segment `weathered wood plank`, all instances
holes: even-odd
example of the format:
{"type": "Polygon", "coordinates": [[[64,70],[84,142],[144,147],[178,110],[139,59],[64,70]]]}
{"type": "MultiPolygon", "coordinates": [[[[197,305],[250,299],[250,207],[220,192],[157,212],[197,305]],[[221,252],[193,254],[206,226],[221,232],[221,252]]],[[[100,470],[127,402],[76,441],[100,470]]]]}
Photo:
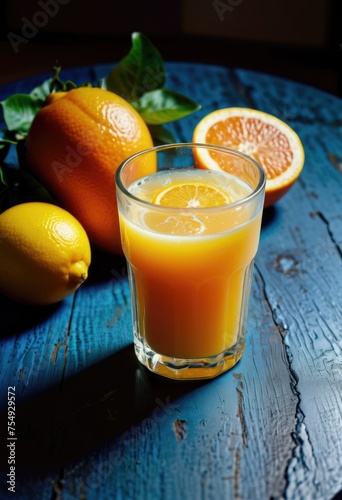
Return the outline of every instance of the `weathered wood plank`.
{"type": "Polygon", "coordinates": [[[293,454],[287,468],[287,484],[283,494],[288,498],[331,498],[341,486],[341,425],[342,404],[340,395],[342,390],[341,355],[342,341],[342,286],[341,237],[342,175],[331,163],[329,153],[340,154],[342,142],[341,126],[342,104],[326,94],[322,95],[309,88],[272,80],[272,84],[263,76],[254,78],[244,75],[244,86],[248,85],[249,94],[261,109],[274,113],[272,106],[287,111],[291,123],[300,135],[306,151],[306,165],[299,181],[293,190],[278,204],[276,225],[269,224],[263,231],[256,265],[264,280],[267,299],[273,312],[274,320],[283,338],[290,371],[293,375],[293,391],[297,401],[293,454]],[[322,417],[328,410],[330,418],[323,421],[322,417]],[[331,420],[336,424],[332,429],[331,420]],[[271,98],[276,94],[277,100],[271,98]]]}
{"type": "MultiPolygon", "coordinates": [[[[229,499],[270,498],[329,500],[341,489],[342,436],[342,330],[342,284],[341,243],[342,176],[340,171],[342,143],[341,127],[342,105],[340,100],[305,86],[252,72],[207,66],[170,63],[167,67],[168,86],[189,95],[203,104],[201,111],[170,126],[179,141],[191,140],[192,130],[201,117],[219,107],[246,105],[267,111],[290,123],[300,135],[306,151],[306,164],[300,180],[277,206],[265,213],[252,290],[246,350],[243,359],[232,371],[210,382],[178,384],[154,377],[138,364],[133,354],[128,288],[123,261],[95,254],[96,265],[88,283],[61,305],[45,314],[37,310],[27,315],[24,309],[1,300],[2,319],[0,376],[5,384],[18,383],[18,429],[20,440],[18,498],[51,498],[124,499],[225,498],[229,499]]],[[[76,81],[95,80],[107,72],[106,66],[72,70],[68,76],[76,81]]],[[[31,81],[18,84],[18,90],[27,91],[31,81]]]]}
{"type": "MultiPolygon", "coordinates": [[[[0,365],[0,377],[4,387],[11,385],[16,385],[16,398],[18,403],[44,390],[50,386],[61,382],[65,361],[69,323],[72,309],[73,297],[68,298],[59,305],[43,308],[34,308],[18,304],[1,297],[1,324],[0,347],[2,361],[0,365]]],[[[6,401],[1,400],[1,408],[5,405],[6,401]]]]}

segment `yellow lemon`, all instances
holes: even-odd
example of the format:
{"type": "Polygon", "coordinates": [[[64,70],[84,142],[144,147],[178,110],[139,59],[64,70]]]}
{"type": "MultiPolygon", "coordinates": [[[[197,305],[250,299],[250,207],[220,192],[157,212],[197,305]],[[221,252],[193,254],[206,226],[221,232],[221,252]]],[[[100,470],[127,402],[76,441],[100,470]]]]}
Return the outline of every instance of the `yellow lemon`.
{"type": "Polygon", "coordinates": [[[70,213],[52,204],[37,202],[31,202],[17,205],[7,210],[0,215],[0,292],[11,298],[20,302],[39,305],[57,303],[73,292],[87,279],[91,256],[90,244],[86,232],[80,223],[70,213]]]}

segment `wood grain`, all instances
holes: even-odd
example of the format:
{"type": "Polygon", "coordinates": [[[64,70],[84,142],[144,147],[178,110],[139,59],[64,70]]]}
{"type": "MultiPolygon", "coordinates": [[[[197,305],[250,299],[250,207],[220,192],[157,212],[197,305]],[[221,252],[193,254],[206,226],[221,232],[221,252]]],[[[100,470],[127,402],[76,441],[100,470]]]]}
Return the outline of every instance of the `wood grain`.
{"type": "MultiPolygon", "coordinates": [[[[169,126],[179,141],[191,141],[193,128],[203,115],[220,107],[247,106],[267,111],[288,122],[302,138],[307,161],[299,181],[277,205],[264,213],[259,252],[256,259],[251,299],[246,350],[242,359],[231,371],[212,381],[180,384],[154,377],[136,362],[132,346],[129,291],[124,261],[95,253],[89,280],[76,294],[57,306],[44,309],[23,307],[1,297],[0,377],[3,396],[8,385],[15,385],[17,393],[18,467],[17,498],[110,499],[249,499],[330,500],[342,487],[342,174],[342,104],[339,99],[304,85],[249,71],[182,63],[168,63],[167,68],[168,86],[193,97],[203,105],[199,112],[169,126]]],[[[107,65],[70,70],[67,77],[76,81],[95,80],[106,73],[107,65]]],[[[1,100],[8,92],[29,90],[37,78],[0,88],[1,100]]],[[[4,415],[6,404],[2,397],[1,429],[6,429],[4,415]]],[[[3,446],[0,458],[6,459],[3,446]]]]}

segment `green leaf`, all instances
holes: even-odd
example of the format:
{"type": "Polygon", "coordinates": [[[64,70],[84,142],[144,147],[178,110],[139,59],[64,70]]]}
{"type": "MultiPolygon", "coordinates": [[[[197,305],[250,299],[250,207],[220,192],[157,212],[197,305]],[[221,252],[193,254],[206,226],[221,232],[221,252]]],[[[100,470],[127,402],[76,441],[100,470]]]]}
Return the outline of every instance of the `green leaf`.
{"type": "Polygon", "coordinates": [[[164,88],[155,90],[145,93],[137,103],[136,108],[147,124],[156,125],[166,123],[180,119],[192,113],[201,107],[193,100],[182,94],[164,88]]]}
{"type": "Polygon", "coordinates": [[[29,129],[35,115],[41,107],[39,103],[29,95],[25,94],[16,94],[11,96],[1,103],[3,107],[4,119],[9,131],[16,131],[21,134],[26,135],[29,129]]]}
{"type": "Polygon", "coordinates": [[[30,94],[15,94],[0,103],[3,107],[4,119],[9,131],[14,131],[19,134],[26,136],[27,134],[33,119],[36,114],[44,104],[46,98],[50,93],[50,85],[52,80],[50,79],[43,82],[43,84],[33,89],[30,94]]]}
{"type": "Polygon", "coordinates": [[[177,141],[176,140],[172,133],[162,125],[149,125],[148,127],[150,131],[152,137],[154,141],[155,145],[160,144],[169,144],[174,143],[177,141]]]}
{"type": "Polygon", "coordinates": [[[7,183],[6,180],[5,175],[2,168],[1,167],[0,165],[0,193],[5,185],[5,187],[7,187],[7,183]]]}
{"type": "Polygon", "coordinates": [[[149,41],[147,37],[140,33],[132,33],[132,47],[130,51],[112,70],[107,77],[106,82],[107,89],[118,94],[128,101],[134,101],[141,97],[144,93],[162,87],[165,83],[166,75],[163,60],[159,52],[153,44],[149,41]]]}
{"type": "Polygon", "coordinates": [[[46,80],[39,86],[35,88],[31,91],[29,95],[35,100],[39,102],[42,106],[43,105],[46,99],[51,92],[51,88],[52,80],[51,78],[47,80],[46,80]]]}

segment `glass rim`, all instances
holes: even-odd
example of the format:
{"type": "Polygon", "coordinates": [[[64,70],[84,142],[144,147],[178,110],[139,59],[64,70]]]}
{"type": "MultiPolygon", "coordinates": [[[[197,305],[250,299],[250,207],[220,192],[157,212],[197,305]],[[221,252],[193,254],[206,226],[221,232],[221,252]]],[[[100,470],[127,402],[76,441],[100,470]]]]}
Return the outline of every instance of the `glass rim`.
{"type": "Polygon", "coordinates": [[[181,207],[169,207],[157,204],[141,199],[130,192],[123,184],[121,180],[120,174],[127,164],[139,157],[148,154],[169,149],[184,148],[192,149],[196,147],[214,150],[229,153],[236,156],[240,156],[254,165],[260,173],[260,178],[258,184],[249,195],[230,204],[210,207],[191,207],[191,212],[198,212],[215,211],[229,209],[245,203],[257,197],[264,188],[266,184],[266,175],[265,171],[257,161],[244,153],[234,149],[223,146],[213,144],[181,142],[183,143],[178,143],[164,144],[152,147],[133,154],[128,157],[120,164],[115,173],[115,182],[118,189],[126,196],[132,200],[141,204],[144,206],[160,210],[169,210],[183,212],[189,208],[181,207]]]}

